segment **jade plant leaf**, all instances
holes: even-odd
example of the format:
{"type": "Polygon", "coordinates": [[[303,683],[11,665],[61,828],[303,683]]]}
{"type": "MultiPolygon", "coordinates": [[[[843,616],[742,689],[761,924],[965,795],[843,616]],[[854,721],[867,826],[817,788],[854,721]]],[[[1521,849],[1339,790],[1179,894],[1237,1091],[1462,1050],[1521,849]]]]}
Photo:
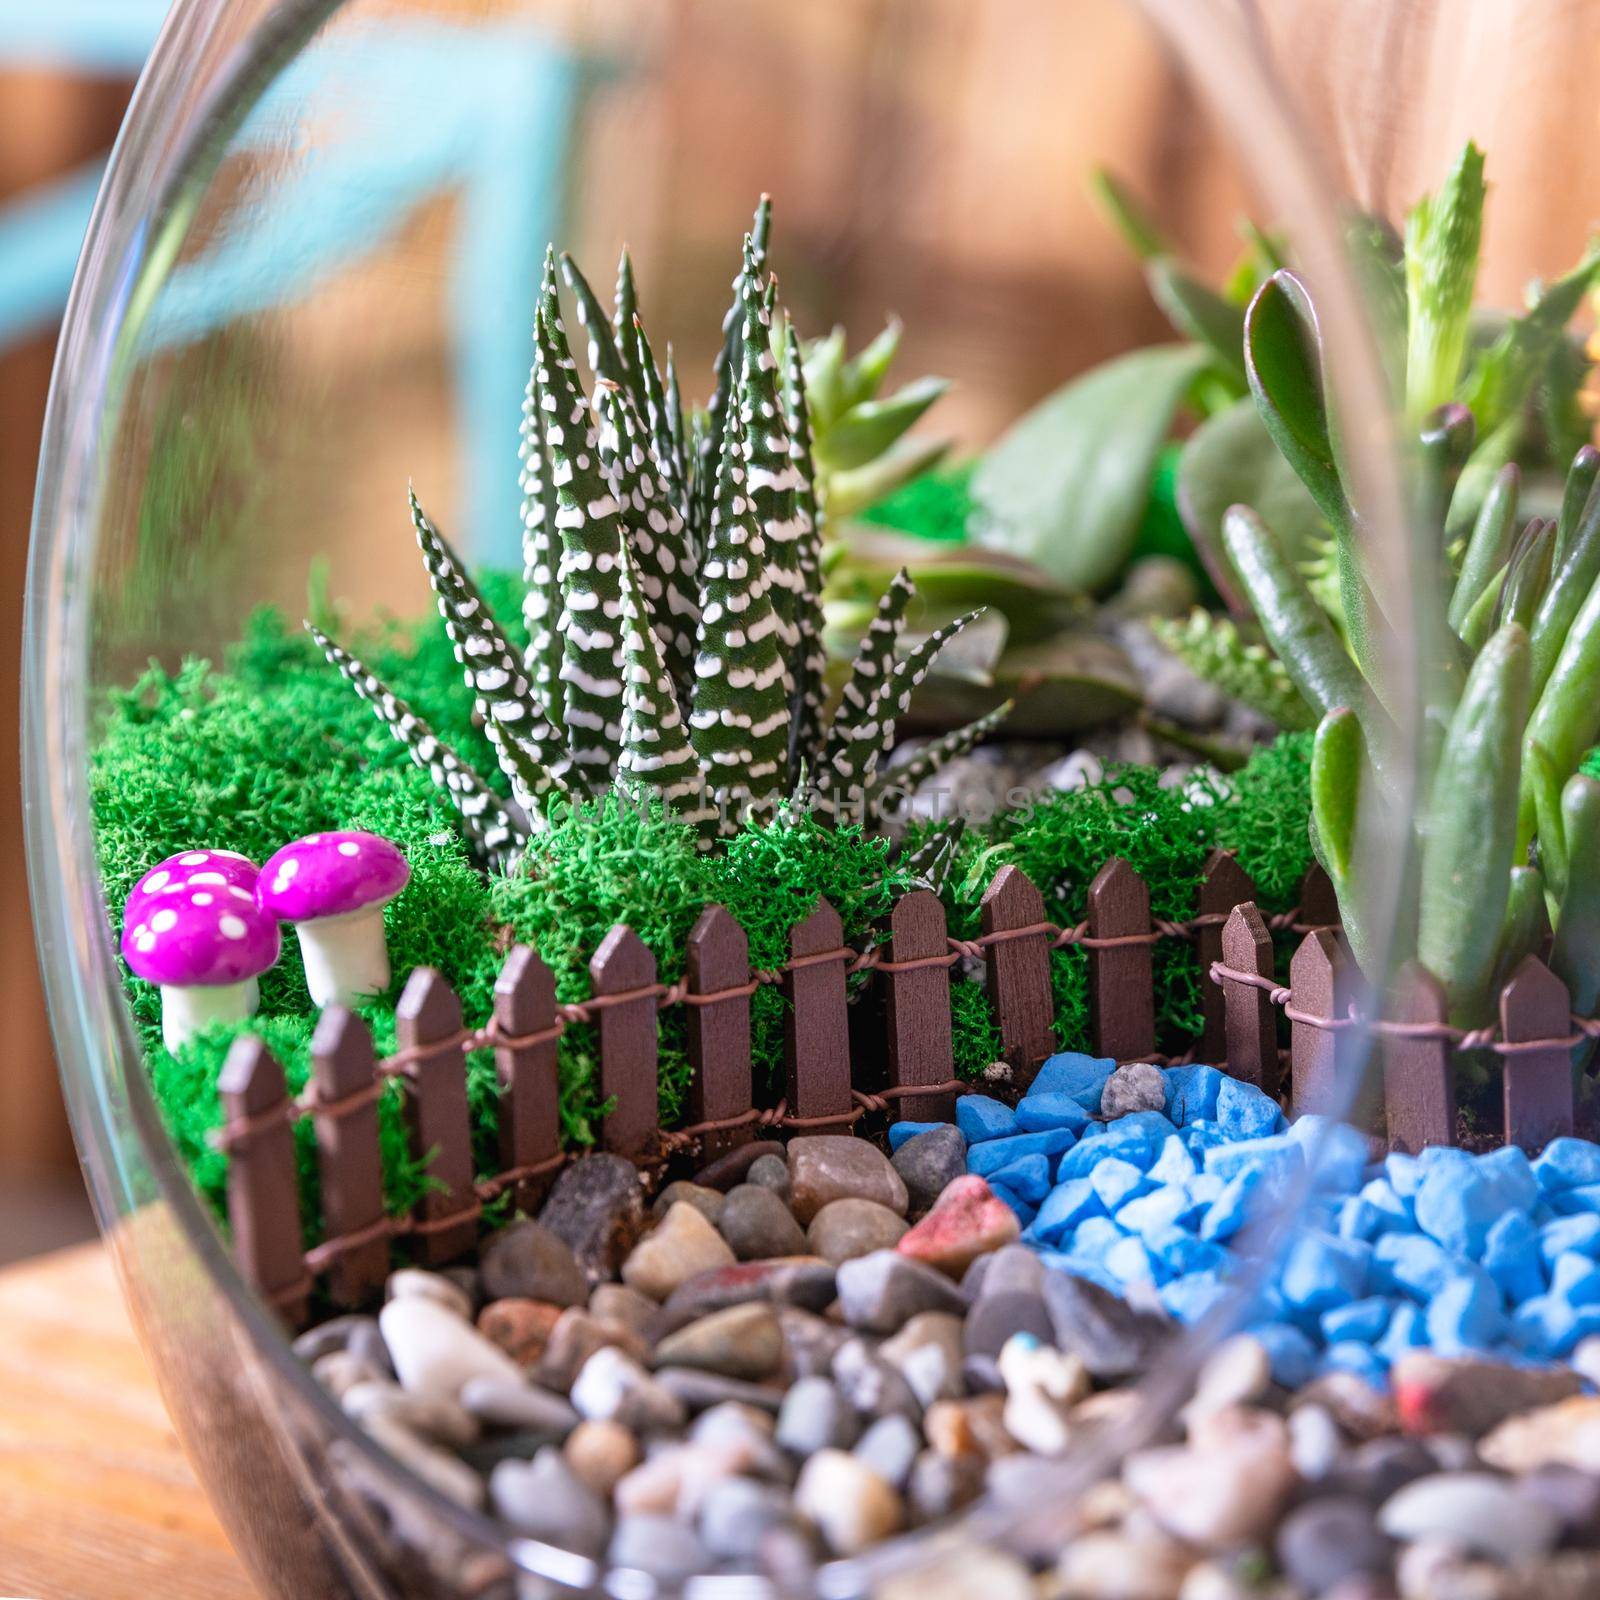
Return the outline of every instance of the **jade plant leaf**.
{"type": "Polygon", "coordinates": [[[1246,398],[1204,422],[1185,444],[1178,465],[1176,496],[1179,513],[1217,588],[1234,612],[1247,613],[1249,606],[1222,541],[1222,520],[1229,506],[1240,503],[1252,506],[1275,532],[1291,560],[1303,561],[1313,556],[1326,534],[1326,523],[1299,476],[1282,455],[1268,433],[1252,400],[1246,398]]]}
{"type": "Polygon", "coordinates": [[[818,460],[831,469],[846,470],[862,467],[884,453],[910,429],[949,388],[948,380],[932,377],[914,380],[883,400],[867,400],[853,406],[815,439],[815,449],[818,460]]]}
{"type": "Polygon", "coordinates": [[[1087,592],[1102,590],[1120,574],[1132,550],[1149,497],[1155,462],[1186,390],[1211,359],[1207,350],[1191,345],[1163,345],[1132,352],[1075,378],[1024,416],[983,458],[973,476],[973,534],[978,543],[1033,560],[1061,585],[1087,592]]]}

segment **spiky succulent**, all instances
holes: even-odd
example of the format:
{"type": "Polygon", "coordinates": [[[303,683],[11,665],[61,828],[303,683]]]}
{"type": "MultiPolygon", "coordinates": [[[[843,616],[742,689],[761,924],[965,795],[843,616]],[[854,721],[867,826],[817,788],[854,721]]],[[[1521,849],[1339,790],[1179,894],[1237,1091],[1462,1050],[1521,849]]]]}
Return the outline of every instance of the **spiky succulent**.
{"type": "MultiPolygon", "coordinates": [[[[563,323],[553,252],[548,253],[534,317],[535,356],[523,409],[521,435],[526,651],[511,645],[458,556],[412,495],[411,517],[444,625],[511,793],[509,804],[356,659],[314,628],[323,651],[455,805],[466,838],[490,865],[507,867],[553,807],[616,787],[662,799],[709,843],[749,816],[765,818],[800,803],[830,821],[860,815],[877,787],[900,720],[942,646],[978,613],[961,618],[901,652],[913,584],[902,571],[860,647],[831,720],[826,717],[821,541],[827,502],[813,454],[814,372],[821,373],[835,462],[857,472],[885,455],[936,391],[871,402],[898,335],[874,345],[841,377],[826,362],[808,367],[786,321],[776,333],[776,286],[766,269],[771,209],[765,198],[745,242],[708,408],[686,416],[669,347],[663,375],[640,320],[631,264],[624,253],[610,314],[569,257],[560,263],[586,337],[594,394],[585,393],[563,323]]],[[[972,744],[999,720],[993,715],[922,753],[919,778],[972,744]]]]}

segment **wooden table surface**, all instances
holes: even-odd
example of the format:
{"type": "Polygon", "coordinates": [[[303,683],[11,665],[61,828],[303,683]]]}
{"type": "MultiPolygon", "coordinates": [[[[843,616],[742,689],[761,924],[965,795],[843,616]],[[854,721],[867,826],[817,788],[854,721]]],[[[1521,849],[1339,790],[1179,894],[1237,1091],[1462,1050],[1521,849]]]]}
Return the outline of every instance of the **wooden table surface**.
{"type": "Polygon", "coordinates": [[[109,1260],[98,1244],[60,1252],[0,1272],[0,1596],[45,1600],[258,1600],[189,1470],[125,1313],[109,1260]]]}

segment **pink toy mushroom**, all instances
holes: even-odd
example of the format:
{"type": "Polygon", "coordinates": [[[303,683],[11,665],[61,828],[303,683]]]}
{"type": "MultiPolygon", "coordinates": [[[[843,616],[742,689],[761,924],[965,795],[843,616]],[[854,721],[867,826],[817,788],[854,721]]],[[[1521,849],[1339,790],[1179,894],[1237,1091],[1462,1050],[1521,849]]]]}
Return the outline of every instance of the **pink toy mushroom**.
{"type": "Polygon", "coordinates": [[[141,877],[130,892],[127,903],[130,908],[156,897],[176,895],[189,885],[208,888],[235,887],[253,895],[259,869],[248,857],[238,852],[205,848],[188,850],[168,857],[141,877]]]}
{"type": "Polygon", "coordinates": [[[343,830],[310,835],[279,850],[263,866],[256,887],[257,903],[266,914],[295,925],[311,998],[320,1008],[332,1004],[355,1005],[387,989],[391,974],[384,932],[383,908],[405,887],[411,875],[404,855],[393,843],[369,832],[343,830]]]}
{"type": "Polygon", "coordinates": [[[141,895],[137,886],[126,904],[121,951],[133,973],[161,988],[163,1041],[174,1053],[197,1032],[212,1023],[243,1021],[255,1011],[258,995],[257,978],[275,963],[281,950],[278,924],[258,907],[250,893],[232,885],[185,884],[178,892],[141,895]]]}

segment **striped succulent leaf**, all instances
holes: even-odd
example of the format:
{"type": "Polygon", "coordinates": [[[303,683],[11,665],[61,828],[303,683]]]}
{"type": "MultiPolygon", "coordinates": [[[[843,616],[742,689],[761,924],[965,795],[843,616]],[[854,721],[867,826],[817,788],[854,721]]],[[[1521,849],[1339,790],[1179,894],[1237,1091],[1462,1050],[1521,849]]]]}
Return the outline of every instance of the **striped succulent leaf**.
{"type": "Polygon", "coordinates": [[[513,814],[488,783],[435,734],[427,722],[352,655],[307,620],[306,629],[330,663],[372,709],[380,721],[447,797],[460,815],[462,830],[474,852],[490,867],[501,871],[513,860],[527,836],[527,823],[513,814]]]}
{"type": "Polygon", "coordinates": [[[698,614],[698,589],[685,544],[683,523],[640,431],[642,424],[619,387],[603,384],[599,398],[618,442],[612,472],[625,530],[623,542],[633,557],[642,593],[649,606],[654,628],[674,683],[684,692],[692,681],[698,614]]]}
{"type": "Polygon", "coordinates": [[[988,713],[924,746],[904,762],[885,768],[880,763],[866,787],[868,802],[874,801],[891,791],[898,791],[909,795],[951,761],[967,753],[1003,723],[1014,706],[1014,701],[1008,700],[988,713]]]}
{"type": "Polygon", "coordinates": [[[622,512],[600,463],[598,433],[592,412],[578,381],[575,364],[557,341],[558,329],[542,315],[537,320],[541,359],[550,377],[545,397],[546,435],[557,499],[556,521],[562,544],[557,576],[564,603],[558,626],[562,645],[563,714],[570,753],[577,769],[601,786],[613,772],[621,744],[621,686],[617,633],[621,609],[619,553],[622,536],[622,512]]]}
{"type": "Polygon", "coordinates": [[[627,384],[627,371],[619,352],[605,308],[570,254],[563,252],[559,258],[562,275],[573,295],[579,323],[586,337],[586,358],[591,372],[599,379],[622,386],[627,384]]]}
{"type": "Polygon", "coordinates": [[[743,309],[741,370],[738,396],[744,435],[748,493],[765,546],[772,589],[773,606],[779,621],[779,639],[787,670],[799,639],[796,618],[800,577],[798,565],[800,529],[796,503],[800,479],[792,457],[786,419],[780,397],[777,364],[772,350],[771,317],[764,288],[756,265],[754,241],[746,235],[740,289],[743,309]]]}
{"type": "Polygon", "coordinates": [[[714,835],[715,809],[706,793],[700,762],[685,730],[677,693],[650,620],[650,606],[644,595],[639,573],[626,544],[622,549],[622,630],[624,670],[623,748],[618,765],[618,782],[652,790],[685,821],[702,828],[708,836],[714,835]]]}
{"type": "Polygon", "coordinates": [[[671,503],[677,510],[681,524],[686,526],[689,513],[685,464],[682,460],[676,431],[677,423],[643,325],[636,316],[631,333],[645,398],[643,414],[650,435],[650,448],[657,468],[666,486],[671,503]]]}
{"type": "Polygon", "coordinates": [[[914,880],[936,893],[942,893],[955,861],[958,847],[966,827],[965,818],[955,818],[951,822],[931,833],[913,850],[904,854],[897,865],[914,880]]]}
{"type": "Polygon", "coordinates": [[[763,540],[745,487],[745,447],[739,406],[729,406],[707,549],[701,565],[701,615],[690,726],[692,741],[714,791],[726,798],[722,826],[731,832],[741,807],[769,801],[781,786],[787,762],[789,716],[777,618],[772,606],[763,540]]]}
{"type": "Polygon", "coordinates": [[[413,490],[408,498],[414,528],[446,632],[476,703],[476,709],[518,804],[532,817],[537,817],[548,800],[568,791],[560,776],[570,766],[564,742],[535,699],[518,658],[459,558],[425,514],[413,490]]]}
{"type": "Polygon", "coordinates": [[[638,296],[629,252],[624,247],[619,258],[611,324],[613,341],[625,373],[624,386],[638,418],[648,421],[650,409],[650,396],[644,361],[639,349],[637,330],[641,324],[638,296]]]}
{"type": "Polygon", "coordinates": [[[792,667],[790,772],[799,773],[802,763],[814,767],[821,757],[826,693],[827,654],[824,636],[821,524],[811,452],[810,428],[799,342],[792,332],[784,342],[784,376],[783,399],[791,459],[798,483],[795,494],[797,587],[795,597],[795,623],[799,640],[792,667]]]}
{"type": "Polygon", "coordinates": [[[872,620],[859,643],[831,725],[825,747],[825,763],[831,767],[853,737],[853,730],[868,714],[892,666],[907,607],[915,591],[907,570],[901,567],[881,597],[872,620]]]}
{"type": "Polygon", "coordinates": [[[524,658],[524,667],[542,704],[556,723],[561,721],[563,691],[559,676],[561,645],[557,627],[561,603],[558,583],[559,537],[556,527],[556,499],[545,434],[543,361],[536,356],[524,398],[519,454],[521,464],[523,573],[525,585],[523,613],[529,641],[524,658]]]}

